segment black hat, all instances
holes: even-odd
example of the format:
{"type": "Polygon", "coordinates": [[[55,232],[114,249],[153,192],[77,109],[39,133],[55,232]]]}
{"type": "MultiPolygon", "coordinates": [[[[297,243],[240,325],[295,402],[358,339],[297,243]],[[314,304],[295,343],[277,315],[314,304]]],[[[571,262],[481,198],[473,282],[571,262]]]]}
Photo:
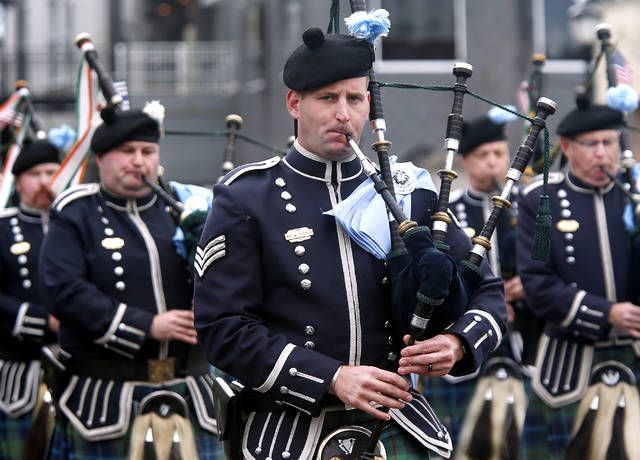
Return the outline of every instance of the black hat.
{"type": "Polygon", "coordinates": [[[305,31],[303,35],[304,44],[300,46],[291,54],[286,63],[283,74],[284,83],[289,88],[296,91],[302,91],[321,87],[345,79],[366,76],[372,67],[374,57],[372,45],[366,39],[340,34],[329,34],[325,36],[319,28],[310,28],[305,31]]]}
{"type": "Polygon", "coordinates": [[[157,121],[141,110],[137,110],[117,111],[111,107],[107,107],[101,111],[101,116],[103,123],[96,129],[91,141],[91,150],[95,153],[104,153],[128,141],[142,141],[158,143],[160,136],[160,128],[157,121]]]}
{"type": "Polygon", "coordinates": [[[487,115],[475,119],[469,122],[463,122],[462,137],[459,147],[458,153],[465,155],[469,153],[482,144],[490,142],[506,140],[505,124],[495,122],[487,115]]]}
{"type": "Polygon", "coordinates": [[[13,175],[17,176],[29,169],[37,165],[45,163],[60,163],[59,150],[47,140],[37,140],[35,141],[25,141],[20,153],[15,161],[12,170],[13,175]]]}
{"type": "Polygon", "coordinates": [[[584,132],[609,129],[620,129],[624,124],[623,112],[603,105],[589,105],[588,101],[582,100],[578,100],[578,107],[565,116],[558,126],[557,133],[562,136],[571,137],[584,132]]]}

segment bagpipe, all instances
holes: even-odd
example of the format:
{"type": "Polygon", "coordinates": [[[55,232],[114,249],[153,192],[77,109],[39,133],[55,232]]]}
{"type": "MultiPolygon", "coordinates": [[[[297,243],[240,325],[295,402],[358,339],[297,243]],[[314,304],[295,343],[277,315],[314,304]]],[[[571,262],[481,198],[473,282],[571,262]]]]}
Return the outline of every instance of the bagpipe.
{"type": "MultiPolygon", "coordinates": [[[[520,94],[520,110],[527,113],[529,118],[535,117],[536,105],[538,99],[542,96],[544,88],[544,74],[543,70],[546,59],[546,55],[539,53],[533,53],[531,57],[531,70],[527,80],[521,83],[520,94]]],[[[526,184],[535,176],[543,172],[544,166],[544,144],[539,141],[535,144],[533,156],[529,165],[525,169],[522,181],[526,184]]],[[[554,163],[560,153],[558,145],[552,147],[549,153],[549,163],[554,163]]],[[[528,132],[529,124],[529,120],[524,120],[524,136],[528,132]]]]}
{"type": "MultiPolygon", "coordinates": [[[[609,97],[609,105],[624,112],[626,118],[627,112],[637,108],[637,94],[631,93],[631,98],[635,94],[635,105],[633,102],[629,105],[624,104],[620,105],[611,100],[612,92],[615,100],[616,93],[620,93],[619,88],[624,88],[625,82],[619,86],[616,68],[620,64],[616,62],[616,58],[620,59],[620,55],[615,53],[616,52],[611,43],[611,29],[609,24],[604,23],[596,26],[596,33],[601,46],[601,52],[605,57],[607,82],[609,97]]],[[[638,191],[634,169],[636,166],[635,156],[631,148],[627,134],[623,128],[620,133],[621,164],[623,172],[624,184],[616,177],[609,175],[611,179],[617,187],[624,191],[628,198],[633,212],[631,213],[634,219],[634,227],[636,227],[640,221],[640,195],[638,191]]]]}
{"type": "Polygon", "coordinates": [[[52,178],[50,187],[54,195],[58,195],[67,188],[82,182],[88,167],[88,160],[91,139],[95,130],[102,121],[100,117],[100,109],[110,107],[116,110],[129,107],[127,101],[101,63],[98,53],[90,36],[86,32],[76,35],[75,42],[76,46],[82,51],[83,58],[79,65],[76,92],[76,127],[77,135],[75,141],[58,169],[52,178]]]}
{"type": "MultiPolygon", "coordinates": [[[[349,138],[350,145],[362,163],[365,172],[382,198],[392,217],[389,221],[392,245],[387,261],[391,280],[393,329],[396,336],[410,335],[409,346],[417,339],[426,338],[443,330],[428,330],[432,314],[437,307],[439,315],[454,320],[462,315],[470,298],[484,277],[481,264],[491,246],[490,240],[501,212],[511,206],[509,199],[514,184],[520,179],[533,153],[533,147],[541,131],[545,126],[545,119],[555,112],[556,103],[544,97],[538,101],[535,117],[529,119],[531,124],[527,137],[519,149],[508,172],[501,194],[493,197],[493,210],[481,233],[473,239],[473,246],[466,259],[459,264],[448,254],[447,229],[451,221],[448,210],[449,193],[452,181],[458,176],[452,169],[452,162],[461,140],[463,96],[469,92],[466,87],[466,80],[471,76],[472,68],[469,64],[461,63],[454,66],[455,85],[451,89],[454,93],[452,111],[448,118],[445,145],[447,156],[445,168],[438,173],[442,179],[437,210],[433,217],[432,229],[408,220],[395,200],[388,155],[390,144],[384,137],[386,126],[383,117],[380,85],[371,70],[369,86],[371,104],[370,117],[376,140],[372,147],[378,155],[380,173],[361,151],[353,139],[349,138]]],[[[360,430],[349,433],[356,440],[355,455],[332,458],[375,458],[380,452],[379,437],[388,422],[379,421],[366,442],[360,430]]],[[[345,21],[352,32],[360,26],[354,17],[365,10],[364,1],[351,1],[352,16],[345,21]]],[[[330,458],[321,451],[317,458],[330,458]]],[[[338,20],[332,19],[334,25],[338,20]]]]}
{"type": "MultiPolygon", "coordinates": [[[[625,83],[619,82],[616,67],[622,65],[615,60],[620,58],[624,59],[614,48],[611,42],[611,28],[609,24],[603,23],[596,26],[596,34],[600,44],[601,54],[604,55],[608,89],[608,101],[610,106],[622,111],[626,117],[627,112],[637,109],[638,97],[637,93],[625,83]]],[[[625,183],[625,188],[633,196],[637,196],[636,199],[630,201],[631,204],[637,203],[640,198],[633,175],[633,171],[636,161],[625,130],[621,130],[620,134],[621,162],[625,183]]],[[[637,211],[634,216],[638,217],[637,211]]]]}

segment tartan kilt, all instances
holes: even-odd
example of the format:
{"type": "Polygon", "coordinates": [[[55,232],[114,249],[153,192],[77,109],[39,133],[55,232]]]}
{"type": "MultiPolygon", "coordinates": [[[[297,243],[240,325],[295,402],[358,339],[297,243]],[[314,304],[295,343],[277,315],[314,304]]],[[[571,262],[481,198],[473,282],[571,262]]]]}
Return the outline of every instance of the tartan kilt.
{"type": "MultiPolygon", "coordinates": [[[[58,419],[55,424],[51,441],[48,459],[53,460],[121,460],[127,458],[132,426],[132,420],[125,435],[116,439],[100,441],[86,441],[72,425],[65,420],[58,419]]],[[[189,415],[200,460],[223,460],[225,457],[222,443],[218,441],[217,436],[201,428],[195,414],[191,409],[189,415]]],[[[147,395],[159,389],[155,387],[138,386],[134,391],[133,400],[134,407],[147,395]]],[[[189,392],[185,384],[182,383],[165,388],[181,395],[188,401],[190,397],[189,392]]]]}
{"type": "MultiPolygon", "coordinates": [[[[430,457],[430,451],[421,444],[394,422],[383,431],[380,440],[385,448],[388,459],[399,460],[428,460],[430,457]]],[[[374,418],[358,410],[345,411],[327,412],[320,437],[319,445],[325,437],[336,429],[350,425],[360,426],[372,430],[377,422],[374,418]]],[[[314,459],[318,452],[315,452],[313,458],[314,459]]]]}
{"type": "MultiPolygon", "coordinates": [[[[422,377],[424,384],[424,394],[427,398],[441,421],[446,425],[452,437],[454,448],[452,456],[454,458],[458,445],[459,437],[466,414],[477,384],[482,376],[478,377],[455,384],[450,383],[441,378],[428,378],[422,377]]],[[[529,408],[531,404],[532,395],[531,382],[528,377],[524,377],[523,381],[525,393],[529,399],[529,408]]],[[[521,440],[521,452],[525,447],[525,432],[527,429],[526,419],[521,440]]],[[[521,457],[523,460],[527,457],[521,457]]],[[[528,412],[526,417],[529,417],[528,412]]]]}
{"type": "Polygon", "coordinates": [[[0,459],[18,459],[22,458],[22,454],[33,419],[33,413],[29,412],[16,418],[8,417],[4,412],[0,411],[0,459]]]}
{"type": "Polygon", "coordinates": [[[424,384],[424,391],[423,393],[431,405],[439,419],[448,429],[453,441],[454,447],[454,452],[457,445],[460,431],[472,396],[479,378],[474,378],[454,384],[448,382],[442,378],[436,378],[422,377],[424,384]]]}
{"type": "MultiPolygon", "coordinates": [[[[581,401],[555,409],[547,406],[535,393],[531,391],[529,404],[525,420],[521,456],[521,460],[554,460],[562,458],[565,450],[570,441],[577,409],[581,401]]],[[[601,362],[611,360],[617,361],[631,368],[637,379],[640,378],[638,359],[630,346],[616,347],[596,348],[593,361],[592,367],[601,362]]]]}

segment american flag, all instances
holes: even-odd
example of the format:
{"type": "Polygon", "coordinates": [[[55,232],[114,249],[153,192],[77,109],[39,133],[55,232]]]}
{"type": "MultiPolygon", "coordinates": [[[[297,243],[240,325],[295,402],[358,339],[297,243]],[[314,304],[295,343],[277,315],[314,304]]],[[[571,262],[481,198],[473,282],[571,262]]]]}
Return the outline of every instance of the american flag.
{"type": "Polygon", "coordinates": [[[619,50],[615,49],[612,54],[612,62],[615,72],[618,85],[619,84],[626,84],[634,88],[634,72],[630,62],[629,62],[619,50]]]}

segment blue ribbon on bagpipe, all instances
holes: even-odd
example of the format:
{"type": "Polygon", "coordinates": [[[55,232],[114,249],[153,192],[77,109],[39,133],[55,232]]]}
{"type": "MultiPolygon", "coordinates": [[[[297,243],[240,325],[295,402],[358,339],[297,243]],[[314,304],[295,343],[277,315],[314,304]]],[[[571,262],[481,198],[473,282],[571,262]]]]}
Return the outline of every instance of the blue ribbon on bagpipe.
{"type": "MultiPolygon", "coordinates": [[[[169,184],[178,199],[184,206],[186,210],[193,212],[201,212],[203,216],[211,210],[213,197],[212,191],[210,189],[190,184],[184,184],[170,180],[169,184]]],[[[185,259],[188,259],[190,247],[194,242],[186,241],[185,233],[181,226],[177,226],[172,239],[178,254],[185,259]]]]}

